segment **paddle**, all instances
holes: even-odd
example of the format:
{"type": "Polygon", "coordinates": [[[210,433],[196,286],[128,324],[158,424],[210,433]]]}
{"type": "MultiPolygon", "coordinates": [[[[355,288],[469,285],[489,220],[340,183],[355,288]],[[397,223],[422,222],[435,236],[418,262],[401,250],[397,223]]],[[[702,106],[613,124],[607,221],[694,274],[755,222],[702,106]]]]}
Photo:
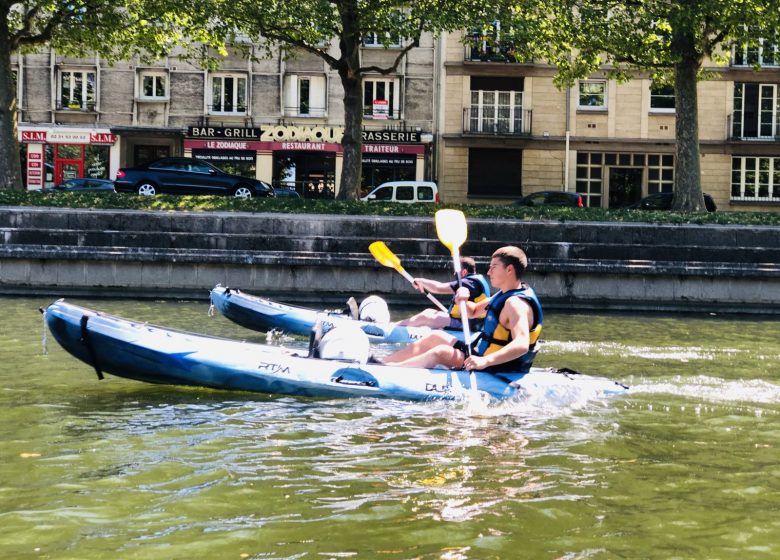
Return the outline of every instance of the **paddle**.
{"type": "MultiPolygon", "coordinates": [[[[435,212],[435,226],[439,240],[451,251],[453,262],[453,269],[458,279],[459,287],[461,282],[460,248],[467,238],[467,225],[463,212],[452,209],[445,209],[435,212]]],[[[467,309],[465,300],[459,303],[460,308],[461,320],[467,356],[471,354],[470,340],[471,340],[467,309]]],[[[475,375],[473,369],[470,373],[471,387],[473,391],[477,390],[475,375]]]]}
{"type": "MultiPolygon", "coordinates": [[[[400,260],[386,245],[383,241],[375,241],[369,245],[369,250],[378,262],[384,266],[395,269],[407,280],[414,285],[414,280],[402,266],[400,260]]],[[[431,293],[423,292],[442,312],[449,313],[442,303],[437,300],[431,293]]]]}

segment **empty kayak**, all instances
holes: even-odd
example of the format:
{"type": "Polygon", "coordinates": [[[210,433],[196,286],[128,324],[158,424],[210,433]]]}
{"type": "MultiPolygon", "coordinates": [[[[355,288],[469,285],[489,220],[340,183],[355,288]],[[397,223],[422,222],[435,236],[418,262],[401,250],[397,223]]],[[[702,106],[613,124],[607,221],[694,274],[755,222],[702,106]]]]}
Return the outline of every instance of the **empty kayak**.
{"type": "MultiPolygon", "coordinates": [[[[281,347],[250,343],[173,330],[110,315],[59,300],[45,309],[45,321],[54,338],[69,353],[92,367],[102,380],[104,373],[149,383],[206,387],[210,388],[315,397],[375,397],[417,401],[463,398],[471,389],[469,372],[444,369],[406,368],[395,366],[313,358],[281,347]]],[[[576,391],[596,398],[626,392],[626,387],[609,379],[578,374],[566,371],[534,368],[528,373],[494,375],[475,371],[476,390],[495,399],[507,399],[530,392],[556,398],[564,398],[576,391]]]]}
{"type": "MultiPolygon", "coordinates": [[[[217,285],[211,292],[211,303],[223,316],[240,325],[253,330],[264,332],[271,330],[277,330],[300,335],[308,335],[318,320],[327,322],[334,326],[347,322],[358,325],[373,343],[408,343],[421,339],[433,331],[427,327],[410,327],[400,326],[395,323],[378,323],[356,320],[339,313],[318,312],[317,310],[276,302],[266,298],[250,295],[236,289],[217,285]]],[[[463,335],[461,331],[445,331],[462,340],[463,335]]]]}

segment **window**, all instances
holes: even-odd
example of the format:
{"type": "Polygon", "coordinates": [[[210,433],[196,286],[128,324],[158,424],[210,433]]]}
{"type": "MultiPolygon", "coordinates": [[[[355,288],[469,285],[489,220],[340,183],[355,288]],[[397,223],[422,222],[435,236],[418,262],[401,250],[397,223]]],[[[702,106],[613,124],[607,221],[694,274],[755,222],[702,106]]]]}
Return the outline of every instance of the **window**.
{"type": "Polygon", "coordinates": [[[414,186],[396,186],[396,201],[414,201],[414,186]]]}
{"type": "Polygon", "coordinates": [[[143,72],[140,76],[140,87],[139,98],[150,99],[167,100],[168,95],[167,84],[168,82],[166,73],[154,72],[143,72]]]}
{"type": "Polygon", "coordinates": [[[93,111],[95,109],[96,95],[96,75],[95,71],[87,70],[61,70],[59,75],[60,79],[60,91],[59,108],[62,109],[93,111]]]}
{"type": "Polygon", "coordinates": [[[502,197],[517,198],[522,195],[521,171],[522,167],[522,150],[507,149],[472,148],[469,151],[468,174],[468,195],[474,197],[502,197]]]}
{"type": "Polygon", "coordinates": [[[589,80],[579,82],[578,108],[589,110],[607,110],[607,82],[604,80],[589,80]]]}
{"type": "MultiPolygon", "coordinates": [[[[368,47],[385,47],[385,45],[381,39],[383,35],[375,33],[368,33],[363,40],[363,46],[368,47]]],[[[392,36],[389,34],[385,34],[387,41],[387,48],[399,48],[402,46],[400,38],[396,36],[392,36]]]]}
{"type": "Polygon", "coordinates": [[[308,76],[291,74],[284,77],[284,116],[312,117],[326,117],[326,76],[308,76]]]}
{"type": "Polygon", "coordinates": [[[218,74],[211,76],[211,94],[210,113],[222,113],[245,114],[247,111],[247,77],[243,75],[218,74]]]}
{"type": "Polygon", "coordinates": [[[377,201],[378,200],[387,201],[392,200],[393,196],[394,187],[390,186],[386,187],[382,187],[374,192],[377,201]]]}
{"type": "Polygon", "coordinates": [[[758,46],[736,46],[733,48],[732,65],[737,66],[776,66],[780,65],[780,56],[776,39],[765,39],[761,38],[759,42],[758,46]]]}
{"type": "Polygon", "coordinates": [[[433,188],[429,186],[417,186],[417,201],[430,201],[434,200],[433,188]]]}
{"type": "Polygon", "coordinates": [[[582,196],[584,205],[588,207],[602,207],[603,183],[603,172],[604,158],[602,153],[577,152],[576,183],[575,191],[582,196]]]}
{"type": "Polygon", "coordinates": [[[652,194],[664,192],[673,192],[674,174],[674,156],[670,154],[650,154],[647,159],[648,163],[648,181],[648,194],[652,194]]]}
{"type": "Polygon", "coordinates": [[[653,112],[674,112],[675,108],[675,94],[673,86],[657,85],[651,84],[650,91],[650,110],[653,112]]]}
{"type": "Polygon", "coordinates": [[[477,61],[512,62],[516,61],[514,45],[510,42],[502,39],[501,22],[497,20],[493,20],[480,28],[475,28],[467,31],[465,39],[466,47],[465,59],[468,61],[477,61]]]}
{"type": "Polygon", "coordinates": [[[774,138],[780,136],[780,87],[776,84],[738,83],[734,84],[734,101],[732,119],[732,136],[739,138],[774,138]]]}
{"type": "Polygon", "coordinates": [[[487,91],[481,90],[479,91],[471,91],[471,104],[468,109],[467,132],[476,133],[503,134],[509,135],[525,133],[523,126],[523,91],[487,91]]]}
{"type": "Polygon", "coordinates": [[[763,202],[780,202],[780,158],[768,157],[732,157],[731,200],[738,201],[763,202]]]}
{"type": "Polygon", "coordinates": [[[364,81],[364,117],[379,119],[400,119],[399,100],[400,79],[382,79],[366,78],[364,81]]]}

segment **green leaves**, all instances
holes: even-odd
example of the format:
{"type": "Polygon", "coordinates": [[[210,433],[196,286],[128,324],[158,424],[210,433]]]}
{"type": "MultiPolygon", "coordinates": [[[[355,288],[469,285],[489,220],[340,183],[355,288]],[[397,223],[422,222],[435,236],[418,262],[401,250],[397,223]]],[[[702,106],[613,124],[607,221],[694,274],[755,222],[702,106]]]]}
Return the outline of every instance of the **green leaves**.
{"type": "Polygon", "coordinates": [[[595,208],[522,207],[509,204],[498,205],[462,204],[437,205],[424,203],[412,204],[391,204],[286,198],[273,199],[257,198],[248,200],[216,196],[183,196],[163,195],[148,197],[118,193],[42,193],[38,191],[19,191],[0,189],[0,206],[38,206],[67,208],[125,209],[159,211],[224,211],[351,215],[410,216],[433,217],[435,211],[444,207],[462,210],[469,218],[571,221],[611,221],[680,224],[688,223],[705,224],[764,225],[780,226],[780,214],[768,212],[731,212],[691,213],[660,211],[614,210],[595,208]]]}

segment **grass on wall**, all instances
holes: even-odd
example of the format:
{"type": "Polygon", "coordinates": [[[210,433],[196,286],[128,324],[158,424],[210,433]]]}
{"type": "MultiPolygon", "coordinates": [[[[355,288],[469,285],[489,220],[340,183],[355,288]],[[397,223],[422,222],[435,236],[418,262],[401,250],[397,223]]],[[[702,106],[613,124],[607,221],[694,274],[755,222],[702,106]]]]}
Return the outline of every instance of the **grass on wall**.
{"type": "Polygon", "coordinates": [[[0,189],[0,206],[28,206],[94,209],[121,209],[163,211],[193,211],[200,212],[217,211],[327,214],[340,215],[431,216],[440,208],[458,208],[471,218],[571,221],[642,222],[664,224],[728,224],[752,226],[757,225],[780,226],[780,213],[762,212],[681,213],[665,211],[617,210],[594,208],[533,208],[516,206],[511,204],[441,204],[420,203],[414,204],[350,202],[331,200],[313,200],[290,198],[256,198],[247,200],[220,196],[186,196],[164,195],[144,197],[133,194],[104,192],[100,193],[44,193],[37,191],[19,191],[0,189]]]}

